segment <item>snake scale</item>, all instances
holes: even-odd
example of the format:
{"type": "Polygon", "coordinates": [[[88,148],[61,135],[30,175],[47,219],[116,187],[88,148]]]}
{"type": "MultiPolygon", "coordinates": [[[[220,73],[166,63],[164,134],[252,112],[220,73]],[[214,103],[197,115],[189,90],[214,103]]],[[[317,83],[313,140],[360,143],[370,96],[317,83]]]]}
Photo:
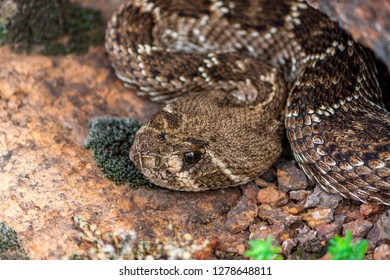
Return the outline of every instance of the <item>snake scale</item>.
{"type": "Polygon", "coordinates": [[[132,0],[122,5],[114,14],[108,24],[106,35],[106,49],[117,76],[127,84],[136,88],[138,94],[151,100],[169,103],[138,131],[129,155],[137,167],[151,182],[166,188],[185,191],[198,191],[239,185],[253,180],[269,168],[281,154],[283,135],[286,133],[296,160],[307,175],[325,190],[357,201],[390,205],[390,114],[384,107],[377,69],[371,52],[357,43],[333,21],[304,1],[296,0],[132,0]]]}

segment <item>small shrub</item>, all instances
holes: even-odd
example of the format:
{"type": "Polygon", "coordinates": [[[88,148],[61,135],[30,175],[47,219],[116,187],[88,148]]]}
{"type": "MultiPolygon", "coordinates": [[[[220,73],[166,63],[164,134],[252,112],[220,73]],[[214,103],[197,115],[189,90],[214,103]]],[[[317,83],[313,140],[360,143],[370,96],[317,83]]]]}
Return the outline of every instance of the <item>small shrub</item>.
{"type": "Polygon", "coordinates": [[[332,256],[331,259],[334,260],[363,260],[368,244],[367,240],[362,240],[353,244],[352,243],[352,235],[350,231],[346,231],[345,238],[341,237],[337,235],[330,240],[329,241],[330,245],[328,249],[328,253],[332,256]]]}
{"type": "Polygon", "coordinates": [[[283,259],[281,255],[279,254],[278,254],[281,250],[280,246],[276,246],[272,245],[272,236],[267,236],[269,237],[265,240],[257,239],[259,240],[253,240],[249,241],[250,250],[246,251],[244,255],[254,260],[279,260],[283,259]]]}

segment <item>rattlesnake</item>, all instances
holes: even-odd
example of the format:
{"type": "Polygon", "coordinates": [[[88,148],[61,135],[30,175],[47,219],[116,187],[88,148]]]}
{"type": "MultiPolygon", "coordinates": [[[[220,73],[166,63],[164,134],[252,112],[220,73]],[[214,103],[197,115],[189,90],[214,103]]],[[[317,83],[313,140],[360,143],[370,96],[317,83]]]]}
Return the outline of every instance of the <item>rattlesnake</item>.
{"type": "Polygon", "coordinates": [[[106,33],[106,48],[117,76],[127,84],[136,87],[138,94],[155,101],[170,103],[138,131],[129,155],[139,170],[152,182],[166,188],[188,191],[198,191],[239,185],[251,181],[270,167],[281,154],[281,141],[285,130],[296,160],[307,175],[326,190],[354,200],[390,205],[390,116],[383,104],[373,55],[326,16],[303,1],[297,0],[133,0],[119,7],[109,22],[106,33]]]}

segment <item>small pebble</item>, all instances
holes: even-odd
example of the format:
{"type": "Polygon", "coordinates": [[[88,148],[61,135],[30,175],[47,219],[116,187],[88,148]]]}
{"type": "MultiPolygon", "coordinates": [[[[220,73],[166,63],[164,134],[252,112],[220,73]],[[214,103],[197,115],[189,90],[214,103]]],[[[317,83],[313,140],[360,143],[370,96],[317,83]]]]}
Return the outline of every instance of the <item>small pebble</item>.
{"type": "Polygon", "coordinates": [[[255,202],[244,196],[242,196],[238,202],[236,206],[235,206],[228,212],[227,217],[226,226],[229,231],[233,233],[237,233],[244,230],[253,222],[257,215],[257,207],[255,202]]]}
{"type": "Polygon", "coordinates": [[[257,200],[258,202],[268,204],[272,206],[278,207],[284,205],[288,202],[288,198],[285,192],[282,192],[278,190],[274,187],[267,187],[259,190],[257,194],[257,200]]]}
{"type": "Polygon", "coordinates": [[[303,225],[302,227],[298,229],[298,233],[296,237],[296,238],[300,245],[304,245],[309,242],[309,241],[317,238],[317,232],[314,230],[310,229],[307,225],[303,225]]]}
{"type": "Polygon", "coordinates": [[[293,239],[292,240],[291,238],[284,241],[281,246],[282,252],[285,255],[290,255],[293,249],[297,246],[297,242],[293,239]]]}
{"type": "Polygon", "coordinates": [[[368,239],[369,243],[375,246],[382,242],[390,242],[390,211],[387,211],[381,215],[380,219],[376,222],[374,226],[370,231],[367,236],[367,241],[368,239]]]}
{"type": "Polygon", "coordinates": [[[343,232],[344,236],[347,230],[351,231],[353,237],[356,238],[365,238],[370,230],[373,226],[373,223],[367,220],[355,220],[357,221],[350,222],[346,224],[343,225],[343,232]]]}
{"type": "Polygon", "coordinates": [[[304,208],[302,203],[295,203],[291,202],[281,208],[290,214],[297,215],[304,211],[304,208]]]}
{"type": "Polygon", "coordinates": [[[265,240],[268,236],[272,236],[273,242],[271,242],[275,245],[281,245],[283,241],[287,240],[287,239],[291,238],[287,230],[285,225],[278,223],[271,225],[265,222],[261,222],[256,224],[251,225],[249,229],[250,233],[249,239],[252,240],[260,239],[265,240]]]}
{"type": "Polygon", "coordinates": [[[315,254],[323,255],[323,253],[325,253],[326,240],[322,240],[317,237],[317,238],[312,239],[310,240],[303,246],[305,251],[308,253],[315,254]]]}
{"type": "Polygon", "coordinates": [[[320,207],[312,209],[308,209],[307,213],[303,214],[303,219],[308,222],[308,225],[312,228],[322,223],[328,223],[332,221],[333,221],[333,212],[331,209],[323,208],[318,208],[320,207]]]}
{"type": "Polygon", "coordinates": [[[329,239],[333,237],[339,232],[340,226],[335,222],[331,223],[324,223],[318,224],[315,228],[317,231],[317,233],[320,238],[329,239]]]}
{"type": "Polygon", "coordinates": [[[379,213],[384,210],[384,205],[378,204],[362,204],[360,207],[360,213],[366,217],[368,217],[379,213]]]}
{"type": "Polygon", "coordinates": [[[344,213],[346,214],[346,218],[345,222],[348,223],[352,221],[359,220],[364,220],[364,216],[361,213],[358,206],[357,206],[352,205],[347,208],[344,209],[344,213]]]}
{"type": "Polygon", "coordinates": [[[376,260],[390,260],[390,244],[382,244],[376,248],[374,252],[373,257],[376,260]]]}
{"type": "Polygon", "coordinates": [[[257,194],[260,188],[258,187],[256,183],[252,182],[249,183],[242,186],[241,185],[241,189],[243,193],[243,195],[250,199],[250,200],[255,201],[256,201],[257,194]]]}
{"type": "Polygon", "coordinates": [[[281,190],[286,192],[292,190],[298,190],[305,189],[308,185],[307,178],[303,171],[296,166],[295,161],[287,161],[289,162],[284,162],[277,165],[277,170],[278,186],[281,190]]]}
{"type": "Polygon", "coordinates": [[[262,219],[267,221],[271,224],[281,223],[287,225],[289,225],[297,221],[299,218],[298,216],[292,215],[282,209],[273,207],[267,204],[263,204],[259,206],[258,207],[258,216],[262,219]]]}
{"type": "Polygon", "coordinates": [[[289,193],[290,199],[298,201],[302,201],[306,199],[312,192],[311,191],[303,190],[298,190],[294,191],[290,191],[289,193]]]}
{"type": "Polygon", "coordinates": [[[316,207],[320,207],[336,209],[339,204],[342,200],[342,197],[339,195],[333,194],[326,192],[320,187],[316,186],[313,192],[307,199],[304,208],[316,207]]]}

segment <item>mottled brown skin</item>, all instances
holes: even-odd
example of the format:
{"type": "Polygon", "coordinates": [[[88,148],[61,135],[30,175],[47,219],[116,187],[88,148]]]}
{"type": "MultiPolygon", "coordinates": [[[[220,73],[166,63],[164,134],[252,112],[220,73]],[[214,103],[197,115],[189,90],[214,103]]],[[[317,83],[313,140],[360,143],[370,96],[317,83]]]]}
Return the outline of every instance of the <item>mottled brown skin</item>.
{"type": "Polygon", "coordinates": [[[271,0],[223,1],[158,1],[134,0],[122,6],[114,15],[107,28],[106,47],[116,73],[126,83],[137,88],[139,94],[160,102],[172,102],[140,129],[130,153],[131,158],[142,173],[155,184],[172,189],[194,191],[233,186],[252,180],[268,169],[280,154],[284,120],[288,138],[298,163],[308,175],[326,190],[356,200],[390,205],[390,127],[389,114],[383,107],[376,69],[371,52],[359,45],[335,23],[302,1],[271,0]]]}
{"type": "Polygon", "coordinates": [[[151,182],[167,188],[196,191],[232,186],[241,184],[252,180],[267,169],[281,154],[281,138],[283,134],[283,118],[281,114],[283,102],[277,102],[280,110],[270,110],[273,114],[262,114],[263,108],[262,103],[253,104],[252,107],[242,104],[235,104],[229,100],[231,92],[215,89],[211,91],[196,93],[191,93],[183,97],[176,102],[166,106],[162,111],[154,116],[148,125],[142,127],[138,133],[130,154],[132,160],[151,182]],[[186,159],[186,153],[194,153],[195,160],[186,159]],[[207,94],[208,103],[199,107],[199,102],[204,99],[207,94]],[[246,145],[242,143],[251,143],[251,145],[246,145]],[[259,151],[258,147],[265,147],[259,151]]]}

